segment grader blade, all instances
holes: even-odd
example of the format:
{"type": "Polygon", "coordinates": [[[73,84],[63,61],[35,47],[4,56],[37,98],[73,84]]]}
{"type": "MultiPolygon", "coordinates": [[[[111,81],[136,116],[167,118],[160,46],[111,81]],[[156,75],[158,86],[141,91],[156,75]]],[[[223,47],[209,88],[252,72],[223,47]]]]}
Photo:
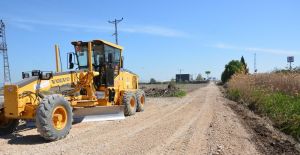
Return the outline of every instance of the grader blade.
{"type": "Polygon", "coordinates": [[[73,119],[74,117],[74,123],[86,122],[101,121],[114,120],[118,120],[125,119],[124,112],[124,107],[123,105],[121,106],[101,106],[86,108],[74,108],[73,115],[74,113],[73,119]]]}

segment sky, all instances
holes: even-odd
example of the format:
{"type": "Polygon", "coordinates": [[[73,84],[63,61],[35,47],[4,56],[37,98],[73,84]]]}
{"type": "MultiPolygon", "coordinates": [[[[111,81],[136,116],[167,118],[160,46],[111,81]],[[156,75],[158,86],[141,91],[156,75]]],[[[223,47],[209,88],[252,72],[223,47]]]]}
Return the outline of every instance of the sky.
{"type": "MultiPolygon", "coordinates": [[[[211,71],[211,76],[219,79],[225,65],[231,60],[239,60],[243,55],[251,73],[254,67],[254,53],[256,53],[258,72],[269,72],[276,68],[284,68],[288,66],[286,56],[295,56],[294,66],[299,66],[300,54],[300,1],[294,0],[215,0],[188,0],[184,1],[174,0],[126,0],[105,1],[93,0],[86,1],[80,0],[50,0],[46,1],[38,0],[1,0],[0,17],[6,23],[6,34],[12,83],[21,80],[21,72],[37,69],[45,71],[55,71],[55,64],[54,43],[60,46],[62,63],[65,71],[67,64],[67,53],[75,51],[70,41],[79,40],[87,41],[97,39],[103,39],[114,43],[114,29],[113,25],[108,23],[109,20],[125,18],[118,26],[119,30],[119,44],[124,47],[125,68],[137,73],[142,81],[147,82],[151,77],[159,81],[166,81],[171,79],[179,72],[191,74],[195,77],[199,73],[205,76],[205,71],[211,71]]],[[[0,84],[3,80],[3,75],[0,75],[0,84]]],[[[0,70],[3,74],[3,69],[1,66],[0,70]]]]}

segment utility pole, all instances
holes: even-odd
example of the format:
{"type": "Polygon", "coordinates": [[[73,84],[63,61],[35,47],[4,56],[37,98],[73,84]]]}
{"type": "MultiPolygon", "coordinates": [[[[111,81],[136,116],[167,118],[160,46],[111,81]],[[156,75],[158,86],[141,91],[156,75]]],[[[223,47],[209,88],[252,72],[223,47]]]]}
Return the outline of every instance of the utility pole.
{"type": "Polygon", "coordinates": [[[3,55],[3,59],[4,73],[4,80],[3,78],[4,82],[2,83],[7,84],[11,83],[11,81],[9,65],[7,50],[6,38],[5,31],[5,25],[3,21],[1,19],[0,22],[0,53],[4,54],[3,55]]]}
{"type": "Polygon", "coordinates": [[[182,76],[181,72],[182,74],[182,69],[179,69],[180,74],[179,75],[179,82],[182,82],[182,76]]]}
{"type": "Polygon", "coordinates": [[[254,73],[257,73],[256,62],[256,53],[254,53],[254,73]]]}
{"type": "Polygon", "coordinates": [[[123,20],[123,16],[122,18],[118,20],[116,19],[113,21],[108,21],[108,23],[114,24],[115,28],[115,33],[113,34],[115,37],[115,41],[118,46],[118,35],[117,24],[121,22],[123,20]]]}
{"type": "Polygon", "coordinates": [[[288,64],[289,62],[290,67],[290,71],[292,71],[292,62],[294,62],[294,56],[288,56],[287,59],[288,64]]]}

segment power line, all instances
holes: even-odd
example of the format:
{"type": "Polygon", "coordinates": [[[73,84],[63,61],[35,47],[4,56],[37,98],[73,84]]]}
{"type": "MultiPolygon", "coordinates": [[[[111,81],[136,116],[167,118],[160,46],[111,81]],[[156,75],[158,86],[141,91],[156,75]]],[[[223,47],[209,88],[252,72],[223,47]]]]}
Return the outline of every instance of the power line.
{"type": "Polygon", "coordinates": [[[115,35],[115,41],[118,46],[118,33],[117,24],[121,22],[123,20],[123,16],[122,18],[118,20],[116,19],[113,21],[108,21],[109,23],[114,24],[115,28],[115,33],[112,35],[115,35]]]}
{"type": "Polygon", "coordinates": [[[5,25],[3,21],[4,20],[0,20],[0,53],[4,54],[3,55],[3,59],[4,73],[4,84],[8,84],[12,82],[11,81],[9,65],[7,50],[6,38],[5,31],[5,25]]]}

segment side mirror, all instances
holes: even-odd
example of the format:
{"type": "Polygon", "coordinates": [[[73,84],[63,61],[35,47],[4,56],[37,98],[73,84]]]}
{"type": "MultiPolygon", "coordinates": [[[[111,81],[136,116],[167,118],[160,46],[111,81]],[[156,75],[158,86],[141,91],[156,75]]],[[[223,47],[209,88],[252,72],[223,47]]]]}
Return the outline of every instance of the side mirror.
{"type": "Polygon", "coordinates": [[[112,53],[109,53],[108,56],[108,63],[113,63],[113,57],[112,53]]]}
{"type": "Polygon", "coordinates": [[[40,77],[41,80],[49,80],[53,77],[53,73],[51,72],[41,72],[40,77]]]}
{"type": "Polygon", "coordinates": [[[69,63],[68,69],[73,69],[74,67],[74,63],[69,63]]]}
{"type": "Polygon", "coordinates": [[[31,75],[27,72],[22,72],[22,79],[29,78],[30,76],[31,75]]]}
{"type": "Polygon", "coordinates": [[[68,64],[67,68],[69,69],[73,69],[74,67],[73,57],[73,53],[68,53],[68,64]]]}
{"type": "Polygon", "coordinates": [[[73,53],[68,53],[69,57],[68,55],[69,59],[69,63],[71,63],[73,59],[73,53]]]}

